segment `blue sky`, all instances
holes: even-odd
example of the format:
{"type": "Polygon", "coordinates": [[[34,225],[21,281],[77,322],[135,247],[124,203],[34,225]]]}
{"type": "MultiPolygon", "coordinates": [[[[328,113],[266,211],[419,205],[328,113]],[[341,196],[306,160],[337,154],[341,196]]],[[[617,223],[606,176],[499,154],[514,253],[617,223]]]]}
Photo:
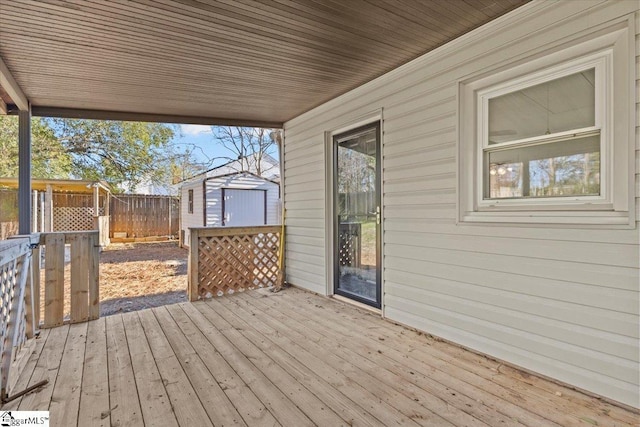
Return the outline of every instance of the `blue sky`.
{"type": "MultiPolygon", "coordinates": [[[[196,147],[194,154],[199,161],[205,162],[217,157],[231,156],[234,155],[227,150],[215,139],[210,126],[200,125],[187,125],[183,124],[179,126],[182,135],[177,134],[174,138],[175,144],[182,149],[194,146],[196,147]]],[[[216,160],[213,166],[226,162],[225,160],[216,160]]]]}
{"type": "MultiPolygon", "coordinates": [[[[218,157],[234,157],[235,155],[220,144],[216,139],[212,131],[211,126],[186,124],[179,125],[181,135],[177,134],[174,138],[174,143],[181,149],[187,149],[195,146],[194,155],[199,161],[207,162],[218,157]]],[[[211,167],[225,163],[229,160],[223,159],[217,159],[211,165],[211,167]]],[[[277,157],[277,149],[273,153],[269,153],[277,157]]]]}

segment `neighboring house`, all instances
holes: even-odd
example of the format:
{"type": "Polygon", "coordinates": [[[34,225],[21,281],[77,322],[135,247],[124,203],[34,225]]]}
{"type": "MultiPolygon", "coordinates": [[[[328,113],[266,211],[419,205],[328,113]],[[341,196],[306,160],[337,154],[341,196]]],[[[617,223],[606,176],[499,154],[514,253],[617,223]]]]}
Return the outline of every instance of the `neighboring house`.
{"type": "Polygon", "coordinates": [[[636,1],[533,2],[372,81],[286,122],[283,162],[287,236],[286,250],[287,282],[323,295],[337,294],[377,307],[383,316],[525,368],[636,407],[639,401],[638,294],[638,248],[639,116],[640,3],[636,1]],[[375,200],[377,204],[371,209],[358,200],[375,200]]]}
{"type": "Polygon", "coordinates": [[[150,180],[144,180],[144,181],[133,186],[126,182],[121,184],[121,185],[124,190],[124,194],[147,195],[160,195],[167,196],[171,195],[173,196],[177,195],[177,188],[170,184],[164,184],[151,182],[150,180]]]}
{"type": "Polygon", "coordinates": [[[181,208],[181,241],[183,246],[190,246],[189,227],[255,226],[262,225],[272,225],[280,223],[280,211],[279,184],[274,181],[258,176],[250,172],[233,172],[220,175],[210,176],[210,172],[199,175],[182,183],[180,188],[181,208]]]}

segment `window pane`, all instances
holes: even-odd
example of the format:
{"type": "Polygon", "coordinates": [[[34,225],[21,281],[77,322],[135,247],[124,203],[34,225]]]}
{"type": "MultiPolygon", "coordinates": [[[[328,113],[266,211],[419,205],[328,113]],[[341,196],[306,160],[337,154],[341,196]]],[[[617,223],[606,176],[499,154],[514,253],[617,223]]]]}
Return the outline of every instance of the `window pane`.
{"type": "Polygon", "coordinates": [[[600,137],[597,135],[520,148],[514,148],[485,153],[485,184],[484,189],[485,199],[555,197],[600,195],[600,137]]]}
{"type": "Polygon", "coordinates": [[[489,144],[493,144],[588,127],[595,126],[595,69],[591,69],[533,86],[512,93],[489,99],[489,144]]]}

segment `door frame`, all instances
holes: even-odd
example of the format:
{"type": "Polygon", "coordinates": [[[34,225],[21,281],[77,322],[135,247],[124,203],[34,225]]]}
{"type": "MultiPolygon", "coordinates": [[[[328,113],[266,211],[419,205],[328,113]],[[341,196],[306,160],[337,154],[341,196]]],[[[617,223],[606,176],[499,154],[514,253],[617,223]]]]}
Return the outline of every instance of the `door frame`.
{"type": "Polygon", "coordinates": [[[225,198],[226,194],[226,191],[262,191],[264,199],[263,208],[263,225],[267,225],[268,197],[268,190],[264,189],[242,188],[235,188],[221,187],[221,226],[226,226],[226,202],[225,198]]]}
{"type": "Polygon", "coordinates": [[[338,268],[337,253],[335,249],[338,239],[338,224],[336,211],[337,161],[337,144],[334,137],[364,129],[373,127],[377,128],[379,146],[377,152],[377,178],[378,200],[381,220],[377,228],[377,262],[378,266],[377,279],[378,303],[372,305],[370,300],[357,298],[350,294],[348,298],[358,304],[363,303],[371,309],[384,315],[385,306],[384,299],[384,265],[383,246],[384,226],[383,179],[382,175],[383,171],[384,123],[382,115],[382,108],[372,113],[354,120],[349,124],[325,133],[326,189],[326,199],[325,210],[327,247],[325,246],[327,274],[327,295],[342,295],[336,292],[338,281],[338,268]]]}

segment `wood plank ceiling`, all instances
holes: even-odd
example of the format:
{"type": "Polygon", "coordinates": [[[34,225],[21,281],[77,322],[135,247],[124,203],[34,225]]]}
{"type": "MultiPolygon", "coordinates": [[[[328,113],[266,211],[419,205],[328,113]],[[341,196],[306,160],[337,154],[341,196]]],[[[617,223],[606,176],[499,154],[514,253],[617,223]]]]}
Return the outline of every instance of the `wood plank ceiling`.
{"type": "Polygon", "coordinates": [[[0,55],[36,110],[52,112],[49,108],[97,110],[156,115],[182,116],[185,122],[242,123],[277,125],[383,74],[523,4],[529,0],[192,0],[40,0],[0,0],[0,55]]]}

